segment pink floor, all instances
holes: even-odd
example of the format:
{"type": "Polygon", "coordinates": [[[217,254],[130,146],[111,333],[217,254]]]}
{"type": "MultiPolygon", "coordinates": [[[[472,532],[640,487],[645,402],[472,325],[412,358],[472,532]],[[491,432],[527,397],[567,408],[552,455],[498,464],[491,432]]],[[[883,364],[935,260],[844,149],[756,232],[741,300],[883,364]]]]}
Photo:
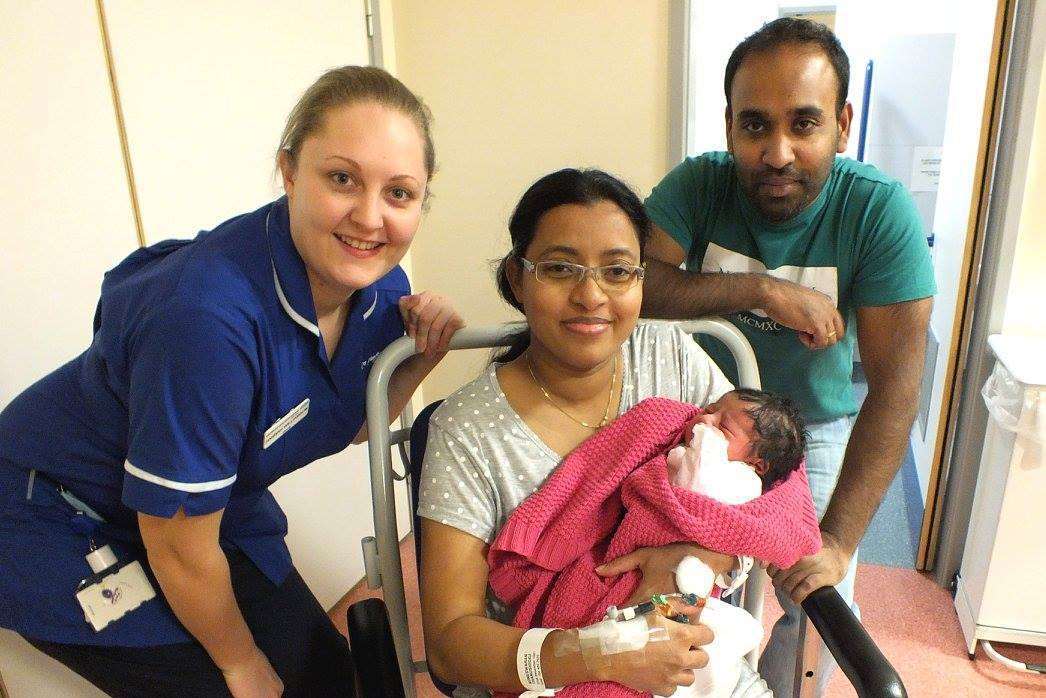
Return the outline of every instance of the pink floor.
{"type": "MultiPolygon", "coordinates": [[[[1008,696],[1046,696],[1046,677],[1015,672],[988,659],[979,647],[974,661],[969,660],[950,594],[936,585],[929,577],[912,570],[873,565],[860,565],[856,591],[864,625],[899,673],[909,695],[915,698],[939,696],[953,698],[1008,696]],[[883,590],[890,590],[884,598],[883,590]]],[[[1027,648],[993,643],[996,650],[1023,661],[1046,662],[1046,648],[1027,648]]],[[[856,695],[845,677],[837,673],[829,685],[828,697],[833,698],[856,695]]],[[[764,618],[776,618],[780,611],[775,598],[770,593],[764,618]]]]}
{"type": "MultiPolygon", "coordinates": [[[[950,595],[921,573],[910,570],[871,565],[860,565],[857,581],[857,596],[865,626],[901,676],[911,698],[933,697],[964,698],[1046,696],[1046,676],[1017,673],[989,660],[978,647],[975,660],[969,660],[950,595]]],[[[401,546],[415,656],[424,656],[420,638],[420,620],[412,541],[401,546]]],[[[1046,649],[1001,645],[994,645],[999,652],[1023,661],[1046,663],[1046,649]]],[[[837,673],[829,685],[828,698],[856,695],[845,678],[837,673]]],[[[416,684],[419,698],[437,698],[441,696],[426,676],[419,676],[416,684]]],[[[765,622],[767,626],[781,612],[771,592],[766,603],[765,622]]],[[[351,596],[352,601],[377,595],[362,587],[351,596]]]]}

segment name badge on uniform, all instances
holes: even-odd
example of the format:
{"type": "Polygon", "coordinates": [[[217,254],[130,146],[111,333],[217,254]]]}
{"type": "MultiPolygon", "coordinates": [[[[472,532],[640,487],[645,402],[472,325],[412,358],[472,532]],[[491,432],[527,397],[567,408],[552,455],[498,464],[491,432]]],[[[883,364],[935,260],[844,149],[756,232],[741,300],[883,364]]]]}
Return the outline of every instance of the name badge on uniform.
{"type": "Polygon", "coordinates": [[[295,425],[307,416],[311,399],[307,398],[274,423],[264,432],[263,441],[263,449],[267,449],[295,425]]]}
{"type": "Polygon", "coordinates": [[[155,597],[155,592],[138,561],[132,561],[115,572],[104,577],[99,581],[86,586],[76,593],[76,597],[84,611],[85,618],[95,631],[101,631],[110,623],[139,607],[143,603],[155,597]]]}

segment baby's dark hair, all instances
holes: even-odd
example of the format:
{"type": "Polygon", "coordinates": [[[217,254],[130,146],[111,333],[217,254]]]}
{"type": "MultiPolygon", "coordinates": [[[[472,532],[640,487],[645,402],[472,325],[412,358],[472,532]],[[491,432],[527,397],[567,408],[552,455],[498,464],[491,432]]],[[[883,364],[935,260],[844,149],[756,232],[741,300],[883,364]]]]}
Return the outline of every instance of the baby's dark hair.
{"type": "Polygon", "coordinates": [[[764,492],[780,481],[786,479],[790,473],[799,468],[804,456],[808,434],[805,427],[805,422],[796,403],[789,398],[764,391],[745,388],[738,388],[733,391],[741,401],[754,405],[745,411],[753,418],[754,427],[760,438],[755,445],[756,455],[766,463],[768,470],[761,476],[764,492]]]}

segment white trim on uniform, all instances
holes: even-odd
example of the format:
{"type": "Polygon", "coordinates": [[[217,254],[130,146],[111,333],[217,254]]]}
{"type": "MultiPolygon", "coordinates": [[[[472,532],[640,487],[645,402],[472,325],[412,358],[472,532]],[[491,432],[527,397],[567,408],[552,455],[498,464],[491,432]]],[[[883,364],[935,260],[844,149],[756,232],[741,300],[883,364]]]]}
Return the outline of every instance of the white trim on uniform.
{"type": "Polygon", "coordinates": [[[135,466],[129,461],[125,461],[125,470],[130,474],[142,480],[171,489],[192,493],[208,492],[222,489],[232,484],[237,479],[235,474],[225,479],[205,482],[191,483],[186,483],[174,481],[149,473],[135,466]]]}
{"type": "MultiPolygon", "coordinates": [[[[287,299],[283,291],[275,266],[274,262],[271,261],[276,292],[279,300],[286,313],[298,324],[305,329],[316,336],[320,338],[320,332],[318,326],[312,323],[295,311],[287,299]]],[[[272,213],[272,207],[270,207],[266,217],[266,235],[268,236],[270,228],[270,224],[272,213]]]]}
{"type": "Polygon", "coordinates": [[[274,265],[273,266],[273,277],[278,298],[285,311],[296,323],[319,338],[320,332],[318,326],[312,323],[295,311],[285,296],[274,265]]]}
{"type": "Polygon", "coordinates": [[[363,313],[362,318],[363,320],[367,320],[376,308],[377,299],[378,295],[376,291],[374,294],[374,298],[371,305],[369,309],[363,313]]]}

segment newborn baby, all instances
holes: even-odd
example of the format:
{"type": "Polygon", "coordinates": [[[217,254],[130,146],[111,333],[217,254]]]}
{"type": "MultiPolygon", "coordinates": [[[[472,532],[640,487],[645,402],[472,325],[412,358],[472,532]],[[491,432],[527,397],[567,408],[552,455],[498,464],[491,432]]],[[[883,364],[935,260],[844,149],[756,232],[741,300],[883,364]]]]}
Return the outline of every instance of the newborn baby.
{"type": "MultiPolygon", "coordinates": [[[[766,392],[748,389],[737,389],[724,395],[684,429],[683,444],[672,449],[667,456],[670,482],[727,504],[740,505],[759,496],[799,467],[802,462],[806,443],[805,427],[797,407],[792,401],[766,392]]],[[[695,684],[677,690],[673,698],[688,696],[711,698],[731,695],[742,671],[741,658],[758,646],[762,633],[761,625],[746,611],[715,598],[708,598],[701,615],[701,621],[713,630],[716,639],[705,647],[710,659],[706,667],[695,671],[695,684]]],[[[686,557],[677,571],[677,585],[680,591],[707,597],[713,585],[713,572],[696,557],[686,557]]]]}
{"type": "Polygon", "coordinates": [[[668,452],[669,478],[672,484],[698,492],[728,504],[741,504],[757,497],[800,467],[806,446],[805,426],[797,407],[791,400],[762,391],[749,389],[735,389],[708,406],[684,431],[682,444],[668,452]]]}

